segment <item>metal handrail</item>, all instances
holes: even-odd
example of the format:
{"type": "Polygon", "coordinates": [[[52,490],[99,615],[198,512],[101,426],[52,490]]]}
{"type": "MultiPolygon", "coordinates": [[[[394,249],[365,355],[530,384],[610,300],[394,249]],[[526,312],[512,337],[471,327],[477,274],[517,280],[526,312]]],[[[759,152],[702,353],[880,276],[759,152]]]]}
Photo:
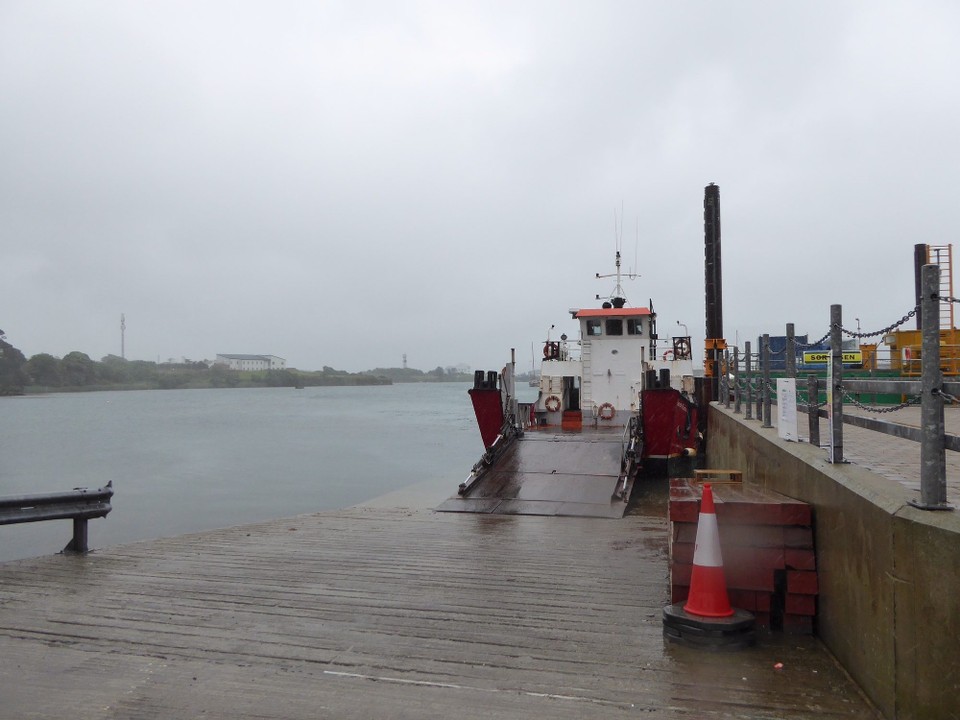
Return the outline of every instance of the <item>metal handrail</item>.
{"type": "Polygon", "coordinates": [[[112,509],[110,501],[114,493],[111,480],[105,487],[94,490],[79,488],[70,491],[12,496],[0,498],[0,525],[63,519],[73,519],[73,536],[63,552],[87,553],[88,549],[87,520],[106,516],[112,509]]]}

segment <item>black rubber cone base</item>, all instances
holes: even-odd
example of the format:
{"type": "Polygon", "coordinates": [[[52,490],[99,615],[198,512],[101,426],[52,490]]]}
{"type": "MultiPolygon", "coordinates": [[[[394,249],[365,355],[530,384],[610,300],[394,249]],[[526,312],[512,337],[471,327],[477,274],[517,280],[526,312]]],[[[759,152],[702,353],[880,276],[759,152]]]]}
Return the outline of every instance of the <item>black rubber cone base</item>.
{"type": "Polygon", "coordinates": [[[755,644],[755,616],[746,610],[735,609],[732,616],[720,618],[708,618],[687,613],[683,608],[684,602],[664,607],[663,612],[664,637],[669,641],[688,646],[711,650],[734,650],[746,648],[755,644]]]}

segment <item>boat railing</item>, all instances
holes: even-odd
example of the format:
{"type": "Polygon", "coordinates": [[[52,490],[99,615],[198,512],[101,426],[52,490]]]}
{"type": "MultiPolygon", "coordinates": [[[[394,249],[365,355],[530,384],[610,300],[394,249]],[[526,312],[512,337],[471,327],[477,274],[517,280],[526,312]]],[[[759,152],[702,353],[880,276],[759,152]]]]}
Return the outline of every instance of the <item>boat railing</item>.
{"type": "Polygon", "coordinates": [[[581,360],[581,346],[579,341],[546,341],[545,346],[555,345],[558,353],[554,356],[545,356],[543,360],[544,363],[559,361],[577,361],[581,360]]]}
{"type": "Polygon", "coordinates": [[[635,475],[642,452],[642,439],[640,433],[641,426],[638,415],[632,415],[624,427],[621,443],[621,467],[615,494],[626,503],[629,499],[628,491],[630,479],[635,475]]]}

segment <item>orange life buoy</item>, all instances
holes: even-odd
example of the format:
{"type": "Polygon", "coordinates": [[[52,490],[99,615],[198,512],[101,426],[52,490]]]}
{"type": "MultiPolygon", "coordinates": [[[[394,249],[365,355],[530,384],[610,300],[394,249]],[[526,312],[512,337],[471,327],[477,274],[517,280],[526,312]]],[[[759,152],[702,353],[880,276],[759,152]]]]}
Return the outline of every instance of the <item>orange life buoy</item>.
{"type": "Polygon", "coordinates": [[[547,397],[544,403],[546,410],[550,412],[555,412],[560,410],[561,406],[561,400],[557,395],[552,395],[547,397]]]}
{"type": "Polygon", "coordinates": [[[598,414],[601,419],[608,420],[612,419],[616,415],[616,410],[611,403],[604,403],[599,407],[598,414]]]}
{"type": "Polygon", "coordinates": [[[560,344],[557,342],[548,342],[545,343],[543,350],[544,359],[558,359],[560,356],[560,344]]]}

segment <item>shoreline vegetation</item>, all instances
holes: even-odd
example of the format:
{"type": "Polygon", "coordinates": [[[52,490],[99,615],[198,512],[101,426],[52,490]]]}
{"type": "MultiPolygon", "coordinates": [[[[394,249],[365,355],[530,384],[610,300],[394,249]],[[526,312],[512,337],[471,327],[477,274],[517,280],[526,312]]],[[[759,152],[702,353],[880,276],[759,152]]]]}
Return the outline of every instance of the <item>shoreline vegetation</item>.
{"type": "Polygon", "coordinates": [[[139,360],[128,360],[111,354],[96,362],[78,350],[59,358],[43,353],[26,358],[21,351],[11,345],[0,330],[0,396],[70,392],[124,390],[287,387],[298,388],[322,386],[376,386],[415,382],[470,382],[473,376],[455,369],[438,367],[430,371],[407,368],[379,368],[353,373],[326,366],[317,372],[294,369],[251,371],[236,371],[224,365],[190,361],[161,363],[139,360]]]}

